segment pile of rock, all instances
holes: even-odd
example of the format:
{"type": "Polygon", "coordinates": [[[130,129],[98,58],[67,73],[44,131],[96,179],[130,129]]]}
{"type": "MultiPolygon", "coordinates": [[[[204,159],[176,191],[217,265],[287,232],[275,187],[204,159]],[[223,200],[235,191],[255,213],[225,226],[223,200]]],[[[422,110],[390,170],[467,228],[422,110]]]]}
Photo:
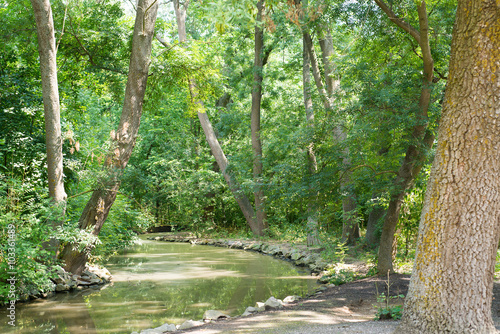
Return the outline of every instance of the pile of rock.
{"type": "Polygon", "coordinates": [[[48,291],[42,291],[34,290],[20,296],[20,301],[26,301],[41,298],[45,298],[53,295],[57,292],[61,292],[73,290],[81,290],[109,283],[111,279],[111,275],[107,269],[95,266],[87,265],[81,275],[73,275],[65,271],[62,267],[58,266],[53,267],[55,274],[53,278],[51,278],[52,284],[49,284],[49,288],[48,291]]]}
{"type": "MultiPolygon", "coordinates": [[[[132,332],[131,334],[159,334],[167,332],[173,332],[203,325],[204,324],[223,319],[227,319],[231,317],[222,312],[214,310],[207,310],[203,316],[203,320],[196,321],[190,320],[185,321],[183,324],[179,325],[169,324],[165,324],[159,327],[142,330],[140,333],[136,332],[132,332]]],[[[270,297],[266,302],[257,302],[255,307],[247,307],[245,311],[241,316],[247,316],[258,312],[282,309],[286,304],[293,303],[299,300],[300,296],[288,296],[283,301],[274,297],[270,297]]]]}

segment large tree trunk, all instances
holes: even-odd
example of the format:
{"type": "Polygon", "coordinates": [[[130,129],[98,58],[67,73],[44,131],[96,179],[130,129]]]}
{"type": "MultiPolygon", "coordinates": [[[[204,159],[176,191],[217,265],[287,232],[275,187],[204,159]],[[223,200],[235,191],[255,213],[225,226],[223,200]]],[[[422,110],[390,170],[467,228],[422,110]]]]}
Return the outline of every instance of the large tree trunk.
{"type": "MultiPolygon", "coordinates": [[[[199,99],[197,89],[196,82],[191,78],[188,83],[191,96],[191,103],[198,106],[195,108],[198,110],[197,114],[208,144],[228,186],[236,200],[253,234],[261,237],[264,233],[265,227],[257,222],[255,218],[255,212],[250,201],[241,188],[239,184],[229,172],[228,167],[228,161],[221,147],[204,107],[203,102],[199,99]]],[[[179,38],[179,42],[184,42],[186,37],[185,23],[188,1],[181,7],[178,0],[174,0],[174,8],[178,22],[179,38]]]]}
{"type": "Polygon", "coordinates": [[[264,7],[262,0],[257,3],[257,13],[254,37],[255,42],[254,53],[253,85],[252,94],[251,119],[251,138],[253,153],[253,167],[254,189],[254,200],[256,216],[256,223],[263,226],[264,230],[268,227],[267,224],[264,199],[263,181],[262,172],[263,174],[262,149],[260,134],[261,100],[262,96],[263,68],[264,62],[263,58],[264,36],[263,29],[261,25],[262,21],[262,14],[264,7]]]}
{"type": "Polygon", "coordinates": [[[459,1],[451,49],[450,69],[439,130],[437,148],[422,212],[415,261],[408,294],[406,298],[403,317],[398,333],[497,333],[492,322],[491,309],[493,278],[500,233],[500,181],[498,177],[500,169],[500,80],[498,74],[500,54],[500,8],[497,0],[459,1]]]}
{"type": "MultiPolygon", "coordinates": [[[[309,54],[307,50],[305,39],[303,37],[303,95],[307,126],[312,130],[314,129],[314,110],[311,93],[311,88],[310,65],[309,54]]],[[[307,246],[315,246],[320,244],[318,226],[317,192],[313,184],[309,188],[307,222],[307,246]]],[[[314,142],[311,141],[308,145],[307,149],[308,165],[308,172],[309,176],[313,176],[317,171],[317,162],[314,150],[314,142]]]]}
{"type": "MultiPolygon", "coordinates": [[[[359,225],[357,221],[356,202],[354,193],[349,189],[351,184],[350,173],[348,169],[350,165],[349,151],[346,148],[343,152],[343,165],[346,170],[339,181],[342,194],[343,194],[342,204],[343,212],[343,218],[342,241],[353,245],[360,236],[359,225]]],[[[314,79],[324,107],[330,113],[333,109],[331,98],[325,89],[321,76],[317,58],[314,48],[311,36],[308,32],[304,32],[303,36],[310,60],[314,79]]],[[[346,139],[346,134],[342,125],[339,125],[334,128],[334,139],[339,143],[346,139]]],[[[333,94],[334,83],[329,84],[333,94]]],[[[325,43],[325,52],[329,53],[328,47],[325,43]]],[[[333,69],[329,68],[329,73],[333,73],[333,69]]],[[[329,58],[326,54],[323,58],[329,58]]],[[[331,67],[329,60],[327,65],[331,67]]]]}
{"type": "MultiPolygon", "coordinates": [[[[93,192],[79,220],[79,228],[86,230],[90,230],[94,235],[98,235],[109,213],[111,207],[115,200],[120,184],[120,177],[130,158],[138,133],[149,68],[153,34],[158,6],[157,0],[140,0],[138,4],[132,42],[132,49],[130,61],[128,79],[126,87],[124,103],[120,121],[117,131],[111,135],[113,145],[106,159],[104,167],[107,172],[106,179],[102,180],[101,187],[93,192]]],[[[66,264],[66,270],[79,275],[84,269],[90,249],[79,251],[76,245],[66,245],[63,256],[66,264]]]]}
{"type": "MultiPolygon", "coordinates": [[[[60,120],[60,108],[58,88],[56,54],[56,50],[53,19],[49,0],[31,0],[36,20],[41,74],[44,114],[45,122],[48,182],[49,195],[55,205],[64,209],[67,196],[64,188],[63,169],[62,140],[60,120]]],[[[58,239],[52,239],[43,246],[56,255],[59,244],[58,239]]],[[[50,223],[54,228],[62,224],[62,221],[54,221],[50,223]]]]}
{"type": "Polygon", "coordinates": [[[401,207],[403,201],[407,190],[412,186],[415,179],[419,173],[425,162],[427,157],[426,152],[431,148],[434,141],[434,135],[427,131],[428,119],[428,111],[431,100],[432,81],[433,77],[434,65],[428,38],[428,33],[429,29],[428,24],[426,6],[423,0],[418,7],[419,24],[420,32],[401,19],[381,0],[374,0],[377,4],[387,15],[393,22],[408,33],[416,40],[420,47],[422,52],[423,66],[423,79],[416,124],[413,129],[412,136],[412,142],[407,150],[404,158],[394,182],[394,191],[391,195],[389,206],[386,213],[382,230],[378,255],[378,264],[377,268],[380,274],[394,271],[392,262],[393,256],[393,247],[394,235],[398,221],[401,207]]]}

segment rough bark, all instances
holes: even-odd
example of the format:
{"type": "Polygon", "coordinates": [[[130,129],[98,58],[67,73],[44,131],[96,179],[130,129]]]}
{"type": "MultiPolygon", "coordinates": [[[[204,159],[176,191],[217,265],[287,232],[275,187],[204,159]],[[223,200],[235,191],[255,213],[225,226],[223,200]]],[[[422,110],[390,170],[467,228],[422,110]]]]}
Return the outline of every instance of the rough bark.
{"type": "MultiPolygon", "coordinates": [[[[303,95],[307,126],[312,130],[314,129],[314,109],[311,94],[310,60],[304,38],[303,39],[303,95]]],[[[318,228],[317,190],[316,192],[312,184],[309,190],[310,192],[308,200],[307,225],[307,246],[315,246],[320,244],[318,228]]],[[[314,150],[314,143],[312,140],[308,145],[307,149],[308,167],[308,172],[311,177],[317,172],[317,162],[314,150]]]]}
{"type": "Polygon", "coordinates": [[[253,166],[254,192],[255,218],[257,224],[262,225],[264,229],[268,228],[267,224],[264,199],[263,180],[262,175],[263,171],[262,152],[262,145],[260,135],[261,101],[262,95],[263,69],[263,63],[264,33],[261,25],[263,8],[264,8],[263,1],[257,2],[257,14],[254,35],[255,46],[254,51],[253,85],[252,94],[251,117],[251,139],[253,154],[253,166]]]}
{"type": "MultiPolygon", "coordinates": [[[[38,48],[40,59],[41,78],[44,110],[46,147],[47,157],[47,168],[49,195],[55,205],[63,208],[63,213],[67,196],[64,188],[62,147],[63,141],[61,132],[60,117],[60,109],[57,74],[56,49],[53,20],[50,2],[49,0],[31,0],[32,5],[34,12],[36,21],[38,41],[38,48]]],[[[56,239],[52,239],[43,247],[56,254],[60,243],[56,239]]],[[[62,221],[52,221],[48,223],[54,228],[63,224],[62,221]]]]}
{"type": "MultiPolygon", "coordinates": [[[[191,78],[188,83],[191,96],[191,103],[196,104],[197,115],[212,153],[228,186],[236,200],[253,234],[262,236],[265,229],[263,225],[258,223],[255,218],[255,212],[250,201],[241,188],[238,182],[234,178],[228,170],[229,164],[217,138],[208,116],[205,110],[203,102],[199,99],[197,89],[196,82],[191,78]]],[[[186,2],[182,8],[179,4],[179,0],[174,0],[174,8],[178,22],[183,21],[178,26],[179,42],[185,42],[186,35],[185,24],[187,6],[186,2]]]]}
{"type": "Polygon", "coordinates": [[[498,74],[500,54],[500,9],[498,1],[492,0],[458,1],[457,15],[453,33],[448,81],[438,135],[436,154],[427,188],[420,224],[415,261],[408,294],[405,303],[403,319],[396,333],[497,333],[492,322],[491,310],[493,277],[500,232],[500,183],[498,176],[500,169],[500,83],[498,74]]]}
{"type": "MultiPolygon", "coordinates": [[[[101,186],[93,192],[79,220],[80,229],[91,231],[94,235],[98,235],[109,213],[111,207],[115,200],[120,184],[121,175],[128,162],[135,144],[139,127],[149,68],[153,34],[158,6],[157,0],[140,0],[137,9],[132,42],[132,49],[129,67],[129,71],[120,123],[116,132],[111,134],[112,147],[105,161],[104,168],[107,172],[106,178],[102,181],[101,186]]],[[[76,245],[66,245],[63,256],[66,264],[66,270],[79,275],[84,269],[90,249],[79,251],[76,245]]]]}
{"type": "Polygon", "coordinates": [[[377,4],[387,15],[392,21],[407,32],[418,42],[421,49],[423,62],[423,74],[422,85],[417,116],[417,121],[412,133],[412,142],[408,148],[404,158],[394,182],[394,187],[395,191],[392,194],[383,224],[378,255],[378,263],[377,268],[380,273],[394,272],[392,261],[394,235],[398,221],[402,202],[408,189],[412,186],[415,179],[419,173],[425,162],[427,157],[426,153],[431,148],[434,141],[434,135],[427,131],[428,119],[428,111],[431,100],[431,95],[434,64],[428,38],[429,29],[425,1],[422,1],[418,7],[419,25],[420,31],[414,28],[396,15],[382,0],[374,0],[377,4]]]}

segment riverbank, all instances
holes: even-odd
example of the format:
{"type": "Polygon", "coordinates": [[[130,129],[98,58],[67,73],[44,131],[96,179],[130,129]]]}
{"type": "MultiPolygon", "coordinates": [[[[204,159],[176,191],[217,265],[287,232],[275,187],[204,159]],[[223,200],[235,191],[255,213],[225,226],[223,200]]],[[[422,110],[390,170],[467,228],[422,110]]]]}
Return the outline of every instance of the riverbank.
{"type": "Polygon", "coordinates": [[[329,261],[324,259],[321,254],[324,248],[320,247],[309,247],[303,244],[293,244],[284,242],[256,240],[198,238],[189,233],[166,233],[165,235],[146,237],[150,240],[168,242],[185,242],[194,244],[245,250],[257,252],[290,262],[299,267],[304,267],[310,270],[312,275],[318,277],[319,283],[326,283],[335,282],[336,284],[363,278],[373,275],[374,266],[366,262],[349,258],[345,260],[337,262],[329,261]]]}
{"type": "MultiPolygon", "coordinates": [[[[291,296],[277,301],[272,297],[272,304],[278,303],[274,306],[268,305],[269,300],[265,303],[257,303],[254,308],[251,304],[242,315],[232,318],[225,316],[220,317],[229,321],[212,321],[206,318],[202,320],[188,321],[179,326],[167,323],[159,327],[146,329],[139,333],[144,334],[171,332],[211,331],[219,327],[224,328],[224,323],[228,323],[229,328],[227,333],[233,333],[235,324],[242,327],[243,333],[247,327],[249,334],[262,326],[257,323],[278,321],[275,317],[299,321],[305,315],[313,316],[320,323],[326,321],[326,323],[339,322],[339,318],[345,321],[346,312],[352,316],[351,321],[366,321],[374,318],[376,310],[372,304],[377,302],[377,284],[383,293],[384,280],[375,276],[347,285],[353,289],[344,289],[339,294],[339,287],[333,284],[325,284],[306,296],[291,296]],[[332,316],[338,320],[327,319],[332,316]],[[333,295],[342,296],[334,299],[333,295]]],[[[371,266],[360,261],[348,263],[332,263],[326,260],[321,255],[323,248],[272,241],[197,238],[187,233],[169,233],[164,235],[153,235],[146,238],[153,241],[172,242],[182,242],[197,245],[205,245],[257,252],[290,262],[299,267],[305,267],[322,283],[329,283],[333,275],[337,283],[339,278],[335,275],[340,271],[344,275],[349,272],[344,278],[348,280],[367,276],[370,271],[371,266]]],[[[397,294],[406,293],[408,276],[403,276],[395,283],[402,288],[396,289],[397,294]]]]}
{"type": "MultiPolygon", "coordinates": [[[[350,334],[395,334],[399,321],[386,320],[382,321],[373,321],[377,305],[380,306],[377,301],[377,294],[385,291],[386,282],[384,278],[375,276],[333,287],[328,287],[325,291],[287,306],[282,310],[266,312],[246,317],[239,317],[210,323],[199,327],[177,332],[175,333],[208,334],[327,334],[333,333],[350,334]]],[[[409,275],[394,274],[390,276],[391,289],[391,295],[401,294],[406,295],[410,279],[409,275]]],[[[496,329],[500,331],[500,283],[495,282],[493,289],[492,316],[496,329]]],[[[404,300],[397,300],[393,304],[401,304],[404,300]]]]}
{"type": "MultiPolygon", "coordinates": [[[[30,290],[21,288],[18,290],[27,292],[18,292],[18,298],[15,303],[25,303],[54,296],[57,293],[63,293],[71,291],[78,291],[102,286],[111,282],[111,274],[107,269],[96,265],[87,265],[81,275],[75,275],[64,270],[61,266],[57,265],[49,269],[53,272],[52,277],[49,282],[45,284],[43,289],[38,289],[34,288],[30,290]]],[[[7,305],[8,301],[4,304],[7,305]]]]}
{"type": "MultiPolygon", "coordinates": [[[[374,321],[377,302],[377,288],[380,293],[386,290],[386,282],[385,278],[375,276],[337,286],[329,286],[313,295],[287,305],[282,310],[265,311],[257,314],[216,321],[198,327],[176,332],[178,333],[214,334],[247,333],[288,334],[292,333],[301,334],[305,333],[312,334],[340,333],[351,334],[391,334],[397,326],[398,321],[374,321]]],[[[391,295],[406,294],[409,282],[409,275],[396,274],[391,276],[391,295]]],[[[394,304],[401,304],[403,300],[394,301],[394,304]]]]}
{"type": "MultiPolygon", "coordinates": [[[[405,299],[395,297],[401,295],[406,295],[411,275],[397,274],[392,274],[388,283],[387,277],[379,276],[372,276],[339,285],[327,284],[315,293],[292,303],[284,304],[283,308],[213,321],[188,329],[174,331],[178,333],[219,334],[240,333],[297,334],[307,333],[312,334],[340,333],[351,334],[394,334],[399,322],[394,320],[374,321],[378,309],[384,307],[379,298],[380,294],[388,295],[386,288],[390,287],[390,296],[397,298],[391,300],[391,305],[402,305],[405,299]]],[[[309,267],[319,280],[326,281],[327,275],[339,264],[326,263],[326,265],[320,264],[319,248],[308,249],[305,245],[292,245],[285,243],[268,242],[255,240],[238,240],[206,239],[183,235],[171,235],[162,237],[154,236],[152,240],[172,242],[189,242],[193,244],[209,245],[255,251],[293,262],[296,265],[309,267]]],[[[500,283],[495,282],[493,292],[492,315],[496,328],[500,330],[500,283]]],[[[360,276],[370,272],[370,266],[365,263],[357,263],[342,264],[351,270],[359,270],[360,276]]]]}

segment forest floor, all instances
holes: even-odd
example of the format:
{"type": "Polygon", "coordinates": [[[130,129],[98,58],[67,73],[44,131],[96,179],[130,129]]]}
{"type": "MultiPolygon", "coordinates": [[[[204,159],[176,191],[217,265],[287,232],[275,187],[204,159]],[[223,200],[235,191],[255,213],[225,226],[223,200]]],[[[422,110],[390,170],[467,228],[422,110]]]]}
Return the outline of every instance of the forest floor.
{"type": "MultiPolygon", "coordinates": [[[[286,305],[284,309],[276,311],[267,311],[244,317],[237,317],[210,323],[202,326],[179,332],[184,333],[216,334],[223,333],[257,333],[280,334],[313,334],[334,333],[357,334],[394,334],[399,322],[390,320],[374,321],[377,302],[377,286],[379,294],[386,291],[386,278],[375,276],[337,286],[330,287],[318,294],[301,300],[295,303],[286,305]]],[[[390,277],[390,287],[391,295],[406,295],[410,279],[409,275],[395,274],[390,277]]],[[[500,330],[500,283],[496,282],[494,286],[494,295],[492,307],[492,313],[496,328],[500,330]]],[[[403,300],[394,300],[391,305],[403,304],[403,300]]]]}

